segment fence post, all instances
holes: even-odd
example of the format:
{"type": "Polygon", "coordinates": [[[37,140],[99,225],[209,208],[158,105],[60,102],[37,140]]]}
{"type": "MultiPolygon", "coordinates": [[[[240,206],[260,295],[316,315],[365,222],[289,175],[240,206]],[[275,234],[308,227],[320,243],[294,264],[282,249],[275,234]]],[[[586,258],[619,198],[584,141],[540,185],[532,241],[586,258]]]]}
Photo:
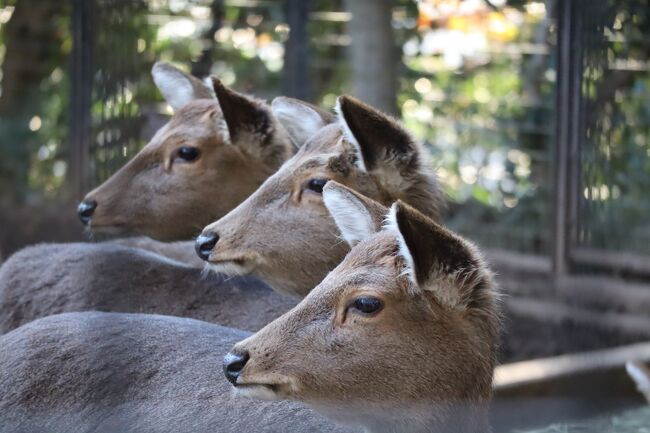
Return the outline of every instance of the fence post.
{"type": "Polygon", "coordinates": [[[290,29],[289,36],[285,46],[284,65],[284,95],[305,100],[309,100],[311,96],[309,64],[309,35],[307,26],[311,0],[284,0],[285,15],[290,29]]]}
{"type": "Polygon", "coordinates": [[[552,266],[555,280],[567,274],[570,270],[570,250],[577,237],[577,221],[581,180],[580,167],[580,146],[582,135],[583,116],[582,79],[583,44],[581,22],[578,0],[558,0],[558,66],[556,96],[556,144],[554,150],[554,158],[555,182],[553,232],[552,266]]]}
{"type": "Polygon", "coordinates": [[[72,0],[72,8],[71,31],[73,42],[70,64],[71,87],[70,102],[69,137],[69,151],[70,159],[69,174],[70,189],[73,200],[81,199],[88,190],[90,183],[89,153],[91,125],[92,79],[93,34],[92,29],[93,13],[95,0],[72,0]]]}

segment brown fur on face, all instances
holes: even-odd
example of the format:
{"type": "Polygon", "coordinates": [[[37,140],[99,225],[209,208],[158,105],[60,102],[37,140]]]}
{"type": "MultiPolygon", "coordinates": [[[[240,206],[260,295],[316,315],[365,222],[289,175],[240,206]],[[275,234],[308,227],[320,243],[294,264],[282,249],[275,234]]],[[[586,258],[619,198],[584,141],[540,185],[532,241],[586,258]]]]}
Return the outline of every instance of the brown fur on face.
{"type": "MultiPolygon", "coordinates": [[[[441,198],[432,168],[425,164],[421,149],[397,123],[373,109],[351,98],[343,97],[342,111],[350,109],[349,117],[364,118],[366,127],[356,129],[354,138],[344,133],[345,123],[326,126],[313,135],[309,141],[252,195],[243,203],[220,220],[206,227],[203,233],[215,233],[220,237],[209,258],[215,271],[231,274],[251,273],[261,278],[278,291],[302,297],[342,260],[349,248],[338,236],[338,230],[323,204],[321,194],[310,189],[310,181],[317,179],[333,180],[385,205],[401,199],[436,219],[441,198]],[[398,129],[401,133],[386,137],[390,141],[374,142],[371,150],[364,135],[378,123],[386,130],[398,129]],[[374,154],[373,164],[363,164],[361,159],[374,154]],[[392,141],[393,137],[402,137],[399,143],[392,141]],[[352,141],[360,137],[359,144],[352,141]]],[[[370,134],[375,141],[381,139],[370,134]]]]}
{"type": "MultiPolygon", "coordinates": [[[[491,397],[491,385],[496,356],[500,324],[496,291],[489,271],[473,247],[408,206],[398,202],[392,209],[397,225],[391,225],[357,244],[339,265],[295,308],[254,335],[234,346],[233,352],[250,356],[237,381],[236,389],[242,395],[271,397],[303,401],[336,420],[363,425],[371,431],[415,432],[420,431],[485,432],[485,409],[491,397]],[[433,251],[448,241],[457,256],[472,264],[469,268],[458,268],[456,259],[447,260],[445,249],[430,260],[422,259],[418,263],[432,267],[426,280],[415,282],[410,278],[409,259],[404,256],[401,228],[416,222],[420,244],[427,243],[433,251]],[[383,301],[383,309],[369,316],[354,309],[355,299],[370,296],[383,301]],[[467,294],[467,304],[450,306],[440,294],[440,290],[457,290],[467,294]],[[473,276],[467,279],[459,278],[457,285],[450,287],[447,276],[462,277],[461,273],[473,276]]],[[[406,241],[406,248],[412,248],[412,242],[406,241]]]]}
{"type": "Polygon", "coordinates": [[[288,136],[265,104],[234,92],[215,81],[215,92],[198,80],[168,65],[157,64],[153,71],[156,82],[165,96],[176,109],[171,119],[136,156],[104,183],[87,195],[84,200],[98,202],[89,227],[94,230],[138,233],[162,240],[186,239],[196,235],[204,225],[224,215],[247,197],[293,153],[293,147],[288,136]],[[198,149],[199,155],[195,161],[185,161],[177,155],[181,146],[198,149]]]}

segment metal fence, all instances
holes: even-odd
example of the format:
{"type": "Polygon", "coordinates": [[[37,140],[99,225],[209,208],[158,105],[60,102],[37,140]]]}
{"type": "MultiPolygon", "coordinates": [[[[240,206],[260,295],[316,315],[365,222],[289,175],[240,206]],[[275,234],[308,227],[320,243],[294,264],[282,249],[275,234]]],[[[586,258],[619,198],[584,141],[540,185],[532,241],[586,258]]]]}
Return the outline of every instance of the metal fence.
{"type": "Polygon", "coordinates": [[[564,2],[562,32],[559,54],[560,77],[558,91],[558,139],[556,165],[558,182],[556,208],[555,264],[558,272],[592,273],[605,271],[626,277],[648,275],[650,271],[650,225],[647,218],[650,210],[650,197],[648,193],[650,165],[650,117],[650,63],[649,55],[650,5],[645,1],[595,2],[579,1],[564,2]]]}
{"type": "MultiPolygon", "coordinates": [[[[80,197],[93,186],[106,179],[138,151],[169,114],[154,87],[149,72],[153,64],[164,52],[176,62],[191,64],[193,75],[202,76],[210,74],[213,60],[221,60],[217,34],[226,6],[224,0],[187,0],[179,8],[165,0],[73,0],[72,30],[74,45],[72,67],[71,123],[72,175],[76,197],[80,197]],[[179,31],[183,37],[167,42],[168,46],[160,47],[159,35],[170,23],[190,27],[179,31]],[[193,58],[187,58],[186,49],[178,49],[181,44],[188,45],[191,53],[201,53],[193,58]],[[201,12],[193,16],[189,10],[201,12]]],[[[282,16],[292,23],[292,35],[286,42],[289,60],[283,69],[286,76],[284,82],[285,94],[307,99],[309,95],[309,74],[307,63],[305,30],[308,1],[252,1],[234,2],[238,8],[255,10],[261,18],[282,16]]],[[[253,70],[238,74],[242,87],[251,88],[245,81],[254,82],[271,95],[280,93],[279,83],[268,76],[260,76],[253,70]]],[[[240,21],[242,17],[234,17],[233,21],[240,21]]]]}
{"type": "MultiPolygon", "coordinates": [[[[650,276],[650,193],[650,85],[649,64],[650,5],[644,0],[609,1],[547,0],[545,24],[523,42],[487,48],[493,54],[491,67],[510,67],[501,58],[520,66],[521,79],[516,97],[526,98],[507,117],[509,101],[491,101],[448,108],[449,101],[461,99],[462,85],[451,86],[435,101],[424,95],[413,112],[419,117],[422,104],[435,105],[433,119],[425,119],[436,158],[446,159],[453,150],[461,187],[465,187],[476,173],[463,174],[463,161],[476,157],[484,162],[477,176],[489,171],[492,158],[504,167],[506,179],[523,179],[532,186],[524,196],[515,197],[502,179],[499,187],[505,206],[500,212],[487,212],[485,206],[472,208],[471,200],[452,207],[451,225],[489,249],[501,251],[496,256],[531,270],[543,272],[555,281],[564,276],[605,273],[638,279],[650,276]],[[473,110],[479,105],[506,105],[505,113],[492,122],[472,120],[473,110]],[[472,148],[456,146],[458,142],[474,144],[485,151],[479,155],[472,148]],[[534,87],[524,88],[530,80],[536,80],[534,87]],[[445,143],[446,136],[457,137],[445,143]]],[[[74,177],[79,194],[106,177],[139,149],[163,110],[148,74],[156,53],[150,46],[165,22],[184,13],[173,9],[167,1],[74,0],[73,24],[72,113],[71,136],[74,177]]],[[[265,22],[285,48],[284,67],[263,76],[252,67],[238,73],[240,88],[277,94],[282,92],[323,102],[346,86],[335,66],[344,62],[346,39],[343,31],[346,13],[323,6],[320,2],[283,1],[249,2],[189,1],[214,15],[229,5],[254,11],[254,18],[265,22]],[[287,22],[294,39],[281,39],[287,22]],[[321,35],[325,21],[335,33],[321,35]],[[250,83],[259,83],[260,87],[251,89],[250,83]],[[307,17],[311,17],[311,35],[307,17]]],[[[206,35],[195,50],[202,62],[214,62],[222,74],[230,54],[219,46],[220,31],[208,16],[188,16],[196,25],[193,35],[206,35]]],[[[430,86],[430,76],[407,67],[405,83],[411,86],[423,77],[422,86],[430,86]]],[[[399,101],[407,121],[414,100],[399,101]]],[[[232,22],[245,22],[251,15],[221,17],[232,22]]]]}

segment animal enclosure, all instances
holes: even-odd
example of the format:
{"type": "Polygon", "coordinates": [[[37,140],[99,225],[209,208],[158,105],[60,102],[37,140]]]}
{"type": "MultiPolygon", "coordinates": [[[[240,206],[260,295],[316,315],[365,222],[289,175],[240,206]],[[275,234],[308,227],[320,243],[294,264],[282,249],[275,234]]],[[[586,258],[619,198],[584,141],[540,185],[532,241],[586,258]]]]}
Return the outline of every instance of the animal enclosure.
{"type": "MultiPolygon", "coordinates": [[[[641,399],[622,367],[630,354],[643,354],[641,361],[650,361],[646,341],[650,341],[650,4],[649,0],[394,0],[0,0],[0,264],[26,244],[105,239],[84,234],[75,211],[78,202],[133,158],[169,120],[174,110],[151,72],[155,62],[171,63],[197,78],[216,76],[232,98],[248,94],[269,101],[280,95],[300,98],[333,113],[340,94],[354,95],[398,119],[403,128],[419,140],[430,155],[425,167],[436,171],[447,202],[441,222],[475,243],[483,251],[502,289],[505,326],[498,359],[506,366],[497,372],[496,405],[508,413],[515,407],[546,426],[563,415],[593,418],[582,425],[612,427],[606,411],[638,405],[641,399]]],[[[259,281],[248,286],[255,302],[238,304],[248,315],[234,308],[223,314],[214,307],[237,302],[241,290],[220,277],[202,279],[190,297],[177,287],[171,291],[184,299],[165,312],[254,331],[293,306],[259,281]],[[209,292],[222,284],[224,292],[209,292]]],[[[125,278],[124,291],[94,291],[102,307],[122,293],[128,313],[154,312],[178,275],[174,264],[166,262],[155,273],[125,278]],[[130,297],[128,282],[146,285],[151,280],[152,286],[130,297]]],[[[150,253],[113,245],[110,256],[98,242],[83,258],[94,265],[109,255],[114,266],[148,266],[150,253]]],[[[108,274],[97,280],[91,271],[71,282],[52,272],[43,272],[44,287],[59,283],[122,282],[108,274]]],[[[285,251],[296,242],[296,256],[318,255],[313,229],[309,240],[286,236],[285,251]]],[[[46,270],[52,255],[82,267],[84,260],[53,245],[36,268],[46,270]]],[[[288,273],[287,260],[273,269],[285,280],[305,272],[300,262],[288,273]]],[[[253,232],[241,226],[242,216],[221,224],[221,232],[253,232]]],[[[647,417],[647,410],[632,411],[631,429],[647,417]]],[[[82,304],[92,298],[81,289],[74,299],[82,304]]],[[[240,170],[233,182],[242,187],[247,170],[240,170]]],[[[182,278],[199,277],[199,269],[185,269],[182,278]]],[[[542,431],[572,431],[565,424],[542,431]]],[[[281,134],[287,149],[297,144],[281,134]]],[[[260,185],[251,181],[246,196],[260,185]]],[[[27,300],[30,290],[15,290],[27,300]]],[[[247,243],[233,235],[237,247],[247,243]]],[[[341,258],[347,249],[336,243],[341,258]]],[[[17,311],[16,326],[25,318],[17,311]]]]}
{"type": "MultiPolygon", "coordinates": [[[[649,8],[641,1],[583,3],[578,0],[566,2],[506,2],[504,6],[476,5],[437,12],[430,3],[395,2],[391,28],[401,52],[398,60],[397,114],[432,148],[433,158],[452,201],[447,220],[451,226],[472,237],[483,247],[524,257],[522,262],[553,277],[604,274],[642,280],[647,276],[650,236],[643,216],[650,207],[646,186],[648,165],[647,112],[648,53],[644,45],[649,8]]],[[[349,15],[340,2],[242,1],[149,1],[94,0],[63,2],[50,29],[62,42],[60,53],[53,46],[48,76],[43,78],[44,99],[52,111],[43,113],[26,106],[24,116],[6,117],[7,131],[24,129],[30,143],[28,168],[23,161],[7,173],[22,178],[11,195],[17,202],[74,199],[117,170],[165,120],[166,110],[148,74],[155,59],[189,64],[196,75],[214,74],[235,87],[267,97],[281,93],[310,99],[326,107],[333,105],[333,96],[351,88],[352,72],[345,59],[350,48],[349,15]]],[[[2,12],[7,22],[14,9],[11,2],[2,12]]],[[[4,60],[13,64],[17,55],[9,48],[4,60]]],[[[11,42],[10,22],[3,31],[11,42]]],[[[5,245],[3,250],[11,252],[16,246],[5,245]]]]}

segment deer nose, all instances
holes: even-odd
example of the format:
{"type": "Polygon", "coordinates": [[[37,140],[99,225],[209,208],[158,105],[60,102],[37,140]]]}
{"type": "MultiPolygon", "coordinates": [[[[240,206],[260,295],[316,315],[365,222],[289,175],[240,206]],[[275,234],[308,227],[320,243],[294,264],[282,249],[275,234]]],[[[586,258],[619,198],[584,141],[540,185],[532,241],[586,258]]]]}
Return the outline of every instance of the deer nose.
{"type": "Polygon", "coordinates": [[[235,386],[238,378],[240,375],[244,367],[250,358],[248,352],[244,352],[243,354],[239,354],[230,352],[224,357],[223,364],[223,370],[225,375],[229,382],[235,386]]]}
{"type": "Polygon", "coordinates": [[[218,241],[219,237],[216,233],[212,232],[203,233],[196,239],[195,244],[195,250],[198,256],[203,260],[208,261],[211,253],[214,247],[218,241]]]}
{"type": "Polygon", "coordinates": [[[79,218],[84,225],[87,225],[90,221],[93,214],[97,206],[97,202],[94,200],[90,200],[86,201],[82,201],[78,206],[77,211],[79,218]]]}

